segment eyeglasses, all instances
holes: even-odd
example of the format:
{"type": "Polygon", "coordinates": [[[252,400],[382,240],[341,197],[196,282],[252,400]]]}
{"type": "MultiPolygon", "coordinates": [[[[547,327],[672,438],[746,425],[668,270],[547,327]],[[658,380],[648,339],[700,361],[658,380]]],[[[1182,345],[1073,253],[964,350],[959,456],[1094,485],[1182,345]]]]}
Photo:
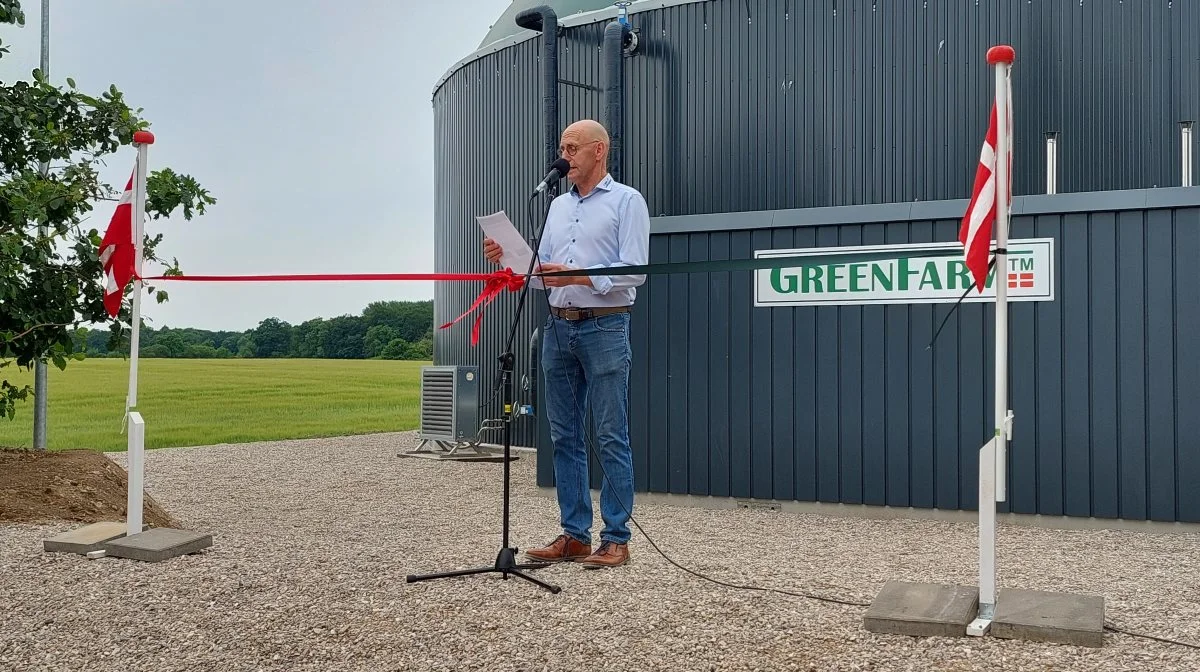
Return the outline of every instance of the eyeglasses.
{"type": "Polygon", "coordinates": [[[560,145],[559,149],[559,153],[568,156],[573,156],[578,152],[581,147],[599,142],[598,140],[593,140],[584,143],[581,145],[570,144],[564,145],[560,145]]]}

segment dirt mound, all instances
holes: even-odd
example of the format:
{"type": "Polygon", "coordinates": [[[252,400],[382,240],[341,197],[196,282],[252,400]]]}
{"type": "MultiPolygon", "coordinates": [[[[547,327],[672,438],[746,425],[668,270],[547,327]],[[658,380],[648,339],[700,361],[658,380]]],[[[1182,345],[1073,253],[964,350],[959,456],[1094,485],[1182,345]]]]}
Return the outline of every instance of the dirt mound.
{"type": "MultiPolygon", "coordinates": [[[[125,521],[127,500],[127,472],[101,453],[89,450],[78,450],[37,452],[26,450],[0,449],[0,522],[40,523],[66,521],[89,523],[103,521],[125,521]]],[[[152,527],[178,527],[177,522],[156,502],[148,495],[144,496],[143,522],[152,527]]]]}

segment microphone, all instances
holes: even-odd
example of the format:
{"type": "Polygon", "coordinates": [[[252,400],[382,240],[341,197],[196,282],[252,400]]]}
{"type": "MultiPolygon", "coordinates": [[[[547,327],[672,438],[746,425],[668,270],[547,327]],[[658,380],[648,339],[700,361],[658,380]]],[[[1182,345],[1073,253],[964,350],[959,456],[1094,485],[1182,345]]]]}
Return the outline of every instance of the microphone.
{"type": "Polygon", "coordinates": [[[558,158],[551,166],[550,170],[542,181],[538,184],[533,193],[536,194],[545,191],[549,185],[561,179],[566,176],[570,169],[570,165],[568,161],[562,158],[558,158]]]}

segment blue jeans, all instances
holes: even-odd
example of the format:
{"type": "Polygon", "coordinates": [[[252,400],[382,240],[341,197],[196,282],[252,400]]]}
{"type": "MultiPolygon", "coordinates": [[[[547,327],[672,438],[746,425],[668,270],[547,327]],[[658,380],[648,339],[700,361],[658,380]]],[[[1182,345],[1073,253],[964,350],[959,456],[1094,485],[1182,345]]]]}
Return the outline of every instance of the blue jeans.
{"type": "Polygon", "coordinates": [[[591,545],[592,502],[589,484],[589,440],[585,433],[585,410],[591,412],[595,424],[594,445],[605,473],[600,494],[601,513],[604,523],[601,540],[627,544],[631,536],[627,523],[633,508],[634,495],[632,454],[629,435],[629,387],[631,356],[629,332],[630,313],[617,313],[572,322],[550,314],[543,331],[542,364],[545,380],[545,404],[554,450],[556,489],[563,532],[581,542],[591,545]]]}

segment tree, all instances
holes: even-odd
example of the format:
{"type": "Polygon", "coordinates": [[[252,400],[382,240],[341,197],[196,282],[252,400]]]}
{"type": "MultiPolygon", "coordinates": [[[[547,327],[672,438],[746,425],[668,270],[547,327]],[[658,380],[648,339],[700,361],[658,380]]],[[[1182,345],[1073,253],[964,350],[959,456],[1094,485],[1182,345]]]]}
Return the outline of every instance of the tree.
{"type": "Polygon", "coordinates": [[[360,359],[365,357],[365,339],[367,328],[365,321],[360,317],[348,315],[343,315],[329,320],[324,343],[324,357],[335,359],[360,359]]]}
{"type": "Polygon", "coordinates": [[[329,323],[319,318],[305,321],[305,322],[297,326],[294,331],[296,338],[295,356],[306,358],[325,358],[325,345],[329,327],[329,323]]]}
{"type": "Polygon", "coordinates": [[[411,342],[419,340],[425,331],[432,328],[433,312],[433,301],[410,302],[390,301],[377,301],[369,304],[363,311],[363,319],[369,327],[388,325],[397,331],[395,337],[411,342]]]}
{"type": "Polygon", "coordinates": [[[239,339],[237,354],[238,358],[254,358],[257,352],[257,346],[253,332],[248,332],[239,339]]]}
{"type": "Polygon", "coordinates": [[[77,352],[81,352],[87,354],[88,348],[89,329],[85,327],[78,327],[72,335],[73,349],[77,352]]]}
{"type": "Polygon", "coordinates": [[[89,356],[101,356],[108,353],[108,342],[110,337],[108,333],[104,331],[88,330],[86,345],[87,352],[89,356]]]}
{"type": "MultiPolygon", "coordinates": [[[[109,317],[103,306],[102,266],[97,255],[102,231],[83,226],[97,199],[116,200],[116,189],[100,181],[96,165],[132,142],[134,132],[150,125],[128,106],[115,84],[95,97],[78,90],[70,77],[65,89],[53,85],[36,69],[31,80],[0,83],[0,194],[0,369],[13,365],[30,369],[37,360],[50,360],[62,370],[69,360],[83,358],[73,338],[76,327],[86,324],[109,325],[109,351],[125,339],[130,319],[128,301],[115,320],[109,317]]],[[[166,168],[148,173],[146,212],[151,219],[167,217],[180,208],[186,221],[217,202],[193,177],[166,168]]],[[[26,400],[33,389],[13,385],[0,373],[0,415],[15,417],[16,402],[26,400]]],[[[0,0],[0,25],[24,26],[25,18],[19,0],[0,0]]],[[[179,274],[177,259],[168,265],[154,253],[163,236],[143,240],[144,260],[166,265],[163,275],[179,274]]],[[[147,287],[160,303],[167,300],[167,293],[147,287]]],[[[9,50],[0,43],[0,59],[9,50]]]]}
{"type": "Polygon", "coordinates": [[[179,332],[174,330],[168,331],[164,329],[164,333],[160,333],[159,338],[155,340],[152,347],[159,348],[165,353],[159,356],[174,358],[182,357],[187,350],[188,346],[183,337],[179,332]]]}
{"type": "Polygon", "coordinates": [[[395,338],[386,345],[380,352],[380,358],[388,360],[398,360],[405,359],[410,344],[399,338],[395,338]]]}
{"type": "Polygon", "coordinates": [[[277,318],[272,317],[261,321],[253,333],[256,349],[255,356],[261,358],[281,358],[287,356],[290,348],[292,327],[286,321],[282,321],[277,318]]]}
{"type": "Polygon", "coordinates": [[[395,328],[385,324],[378,324],[367,329],[365,337],[365,353],[368,358],[373,358],[379,356],[384,348],[393,340],[399,337],[395,328]]]}

